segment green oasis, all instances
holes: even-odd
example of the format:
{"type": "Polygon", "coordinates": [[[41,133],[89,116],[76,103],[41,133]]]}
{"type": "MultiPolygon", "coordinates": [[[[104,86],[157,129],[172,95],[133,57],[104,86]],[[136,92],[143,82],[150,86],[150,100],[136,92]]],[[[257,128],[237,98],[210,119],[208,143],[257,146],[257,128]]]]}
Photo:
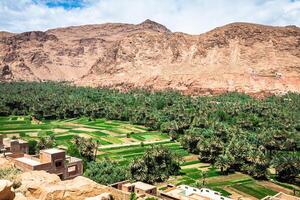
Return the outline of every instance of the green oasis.
{"type": "MultiPolygon", "coordinates": [[[[208,175],[213,176],[231,174],[235,172],[246,174],[255,179],[275,179],[279,181],[298,184],[300,164],[300,95],[291,93],[281,96],[273,96],[263,99],[256,99],[244,94],[234,93],[229,93],[217,96],[201,96],[197,97],[185,96],[175,91],[155,92],[140,90],[134,90],[124,93],[114,90],[99,88],[88,88],[72,86],[65,84],[47,82],[49,83],[0,83],[0,115],[1,131],[9,130],[7,119],[11,116],[31,116],[45,123],[33,126],[30,118],[24,119],[26,130],[31,130],[26,132],[20,124],[19,129],[25,133],[19,136],[31,139],[35,137],[31,128],[40,126],[37,139],[53,135],[57,145],[67,145],[77,134],[81,137],[96,139],[101,146],[102,154],[97,155],[97,159],[112,158],[124,167],[130,163],[128,158],[132,160],[143,157],[143,152],[150,148],[151,144],[160,143],[166,148],[171,147],[171,152],[177,151],[184,156],[197,155],[198,159],[184,162],[182,168],[190,161],[192,166],[200,162],[210,163],[212,167],[208,169],[208,175]],[[130,148],[118,146],[132,142],[130,148]],[[110,148],[105,148],[106,145],[118,145],[110,148]],[[276,173],[269,172],[274,169],[276,173]],[[83,127],[78,127],[79,123],[83,127]]],[[[196,184],[196,180],[204,176],[201,170],[197,173],[186,168],[180,171],[187,174],[182,177],[181,182],[196,184]]],[[[145,161],[137,160],[135,168],[140,169],[145,161]]],[[[161,177],[154,173],[152,182],[159,181],[161,177]]],[[[172,177],[179,169],[169,173],[168,169],[166,173],[172,177]]],[[[246,189],[245,183],[235,188],[246,189]]],[[[109,167],[113,164],[109,163],[105,165],[94,165],[98,166],[109,167]]],[[[18,124],[12,120],[12,124],[18,124]]],[[[172,159],[168,162],[173,163],[172,159]]],[[[138,177],[143,175],[134,175],[138,177]]]]}

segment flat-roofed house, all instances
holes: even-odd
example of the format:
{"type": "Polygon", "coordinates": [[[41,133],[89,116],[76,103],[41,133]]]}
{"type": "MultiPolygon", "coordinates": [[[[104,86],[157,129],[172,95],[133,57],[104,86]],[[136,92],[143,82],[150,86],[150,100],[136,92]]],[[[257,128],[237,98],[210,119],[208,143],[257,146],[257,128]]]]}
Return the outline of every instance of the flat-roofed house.
{"type": "Polygon", "coordinates": [[[111,186],[118,189],[123,191],[126,192],[132,193],[132,192],[136,193],[138,197],[151,196],[157,196],[157,187],[153,185],[141,182],[136,182],[132,183],[128,181],[122,181],[124,182],[119,182],[112,185],[111,186]]]}
{"type": "Polygon", "coordinates": [[[210,189],[206,188],[201,188],[201,189],[185,185],[181,185],[179,186],[170,188],[163,192],[160,192],[160,196],[164,199],[169,200],[231,200],[230,198],[222,196],[221,195],[220,193],[210,189]]]}
{"type": "MultiPolygon", "coordinates": [[[[18,154],[23,153],[28,154],[29,151],[29,147],[28,142],[20,139],[15,139],[5,138],[4,140],[2,136],[2,142],[3,146],[7,153],[8,152],[9,152],[13,154],[18,154]]],[[[1,143],[0,145],[1,147],[1,143]]]]}
{"type": "Polygon", "coordinates": [[[50,173],[56,174],[63,180],[70,179],[83,174],[83,167],[82,160],[74,157],[67,156],[65,150],[54,148],[52,149],[41,150],[39,156],[33,156],[26,154],[19,157],[13,157],[13,161],[16,167],[24,171],[44,170],[50,173]]]}

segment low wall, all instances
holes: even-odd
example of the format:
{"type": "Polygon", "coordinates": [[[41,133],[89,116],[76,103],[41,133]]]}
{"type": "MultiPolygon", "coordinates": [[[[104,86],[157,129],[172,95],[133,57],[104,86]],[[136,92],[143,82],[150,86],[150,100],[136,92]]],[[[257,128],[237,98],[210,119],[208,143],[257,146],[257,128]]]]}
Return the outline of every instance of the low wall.
{"type": "Polygon", "coordinates": [[[13,162],[15,166],[15,167],[25,172],[31,171],[33,170],[33,166],[27,164],[19,161],[18,160],[14,160],[13,158],[13,162]]]}
{"type": "Polygon", "coordinates": [[[102,192],[107,192],[111,193],[111,194],[114,198],[114,200],[129,200],[130,198],[130,194],[129,192],[125,192],[112,187],[108,187],[102,192]]]}

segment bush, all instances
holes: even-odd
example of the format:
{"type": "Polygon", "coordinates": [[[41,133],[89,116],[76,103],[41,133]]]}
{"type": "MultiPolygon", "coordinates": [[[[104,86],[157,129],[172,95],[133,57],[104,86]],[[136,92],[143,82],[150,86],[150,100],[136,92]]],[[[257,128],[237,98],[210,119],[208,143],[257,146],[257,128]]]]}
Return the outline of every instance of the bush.
{"type": "Polygon", "coordinates": [[[28,142],[29,150],[29,154],[32,155],[36,154],[37,146],[38,142],[35,140],[29,140],[28,142]]]}

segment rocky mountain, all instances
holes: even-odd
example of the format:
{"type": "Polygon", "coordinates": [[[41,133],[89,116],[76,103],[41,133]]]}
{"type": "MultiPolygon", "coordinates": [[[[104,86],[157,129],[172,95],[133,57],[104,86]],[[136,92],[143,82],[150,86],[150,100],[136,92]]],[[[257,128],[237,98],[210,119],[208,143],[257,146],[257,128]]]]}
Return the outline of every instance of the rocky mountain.
{"type": "Polygon", "coordinates": [[[276,27],[245,23],[235,23],[226,25],[200,35],[189,35],[184,33],[172,32],[162,25],[152,21],[148,20],[136,25],[128,24],[110,23],[98,25],[90,25],[53,29],[43,32],[36,31],[17,34],[0,32],[0,81],[42,81],[46,80],[61,81],[68,81],[78,85],[90,86],[111,87],[126,90],[133,88],[144,88],[156,90],[169,89],[175,89],[187,94],[214,94],[229,91],[237,91],[252,94],[284,93],[288,91],[300,92],[300,28],[295,26],[276,27]]]}

